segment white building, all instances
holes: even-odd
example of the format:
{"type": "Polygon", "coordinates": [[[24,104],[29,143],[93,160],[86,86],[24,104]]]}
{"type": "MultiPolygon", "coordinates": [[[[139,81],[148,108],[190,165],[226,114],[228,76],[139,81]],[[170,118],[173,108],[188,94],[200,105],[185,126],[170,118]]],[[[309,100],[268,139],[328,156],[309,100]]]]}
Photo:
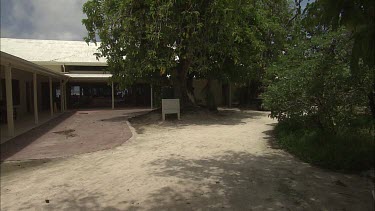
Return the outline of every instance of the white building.
{"type": "MultiPolygon", "coordinates": [[[[24,39],[0,38],[1,61],[0,84],[1,131],[2,143],[10,138],[23,132],[27,129],[46,121],[50,118],[67,109],[101,107],[110,108],[128,106],[139,106],[148,107],[152,102],[152,92],[148,83],[138,83],[125,91],[117,92],[116,87],[110,80],[112,75],[105,71],[107,64],[104,58],[96,59],[97,47],[93,42],[89,45],[83,41],[40,40],[24,39]]],[[[215,81],[212,85],[215,97],[219,104],[226,104],[228,96],[224,97],[223,93],[227,93],[228,85],[215,81]]],[[[205,96],[202,91],[206,83],[204,80],[195,80],[193,83],[196,99],[201,102],[205,100],[205,96]]]]}

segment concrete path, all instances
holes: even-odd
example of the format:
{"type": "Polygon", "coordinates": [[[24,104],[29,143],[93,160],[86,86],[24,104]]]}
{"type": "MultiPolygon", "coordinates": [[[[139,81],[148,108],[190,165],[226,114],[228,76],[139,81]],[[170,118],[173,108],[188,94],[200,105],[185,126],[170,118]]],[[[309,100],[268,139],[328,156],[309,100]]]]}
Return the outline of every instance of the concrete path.
{"type": "Polygon", "coordinates": [[[146,109],[128,109],[124,110],[88,110],[70,111],[42,125],[12,139],[6,142],[1,145],[1,161],[8,160],[21,160],[38,159],[62,157],[113,148],[120,145],[130,138],[132,134],[126,122],[129,116],[133,116],[139,113],[149,111],[146,109]]]}
{"type": "Polygon", "coordinates": [[[63,158],[28,162],[6,162],[1,165],[1,210],[215,210],[373,210],[374,206],[371,194],[372,182],[366,178],[355,175],[341,174],[311,166],[296,159],[275,146],[271,135],[275,122],[267,117],[268,113],[261,112],[232,110],[224,111],[217,115],[201,113],[181,117],[181,121],[176,120],[164,122],[159,121],[160,114],[148,115],[131,122],[138,134],[117,148],[63,158]]]}

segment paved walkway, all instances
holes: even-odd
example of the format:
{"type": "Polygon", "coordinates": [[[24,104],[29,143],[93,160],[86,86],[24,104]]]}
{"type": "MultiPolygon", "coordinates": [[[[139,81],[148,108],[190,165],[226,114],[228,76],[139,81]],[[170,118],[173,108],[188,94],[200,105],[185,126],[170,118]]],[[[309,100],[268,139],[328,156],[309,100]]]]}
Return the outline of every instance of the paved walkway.
{"type": "Polygon", "coordinates": [[[1,161],[8,160],[24,160],[63,157],[106,149],[109,149],[120,145],[130,138],[132,134],[126,122],[129,116],[132,116],[149,110],[145,109],[128,109],[126,110],[86,110],[70,111],[42,125],[12,139],[1,145],[1,161]]]}
{"type": "MultiPolygon", "coordinates": [[[[65,158],[27,162],[6,162],[1,164],[1,210],[168,210],[362,210],[374,210],[374,202],[371,194],[372,182],[368,179],[357,175],[343,174],[321,169],[302,162],[275,146],[271,134],[276,121],[268,118],[268,113],[264,112],[230,110],[222,111],[216,115],[201,113],[181,116],[181,121],[173,120],[162,122],[160,114],[142,116],[130,122],[137,132],[135,136],[116,148],[78,155],[65,158]]],[[[108,123],[122,124],[123,118],[114,116],[108,123]]],[[[95,138],[101,138],[103,132],[98,132],[95,138]]]]}

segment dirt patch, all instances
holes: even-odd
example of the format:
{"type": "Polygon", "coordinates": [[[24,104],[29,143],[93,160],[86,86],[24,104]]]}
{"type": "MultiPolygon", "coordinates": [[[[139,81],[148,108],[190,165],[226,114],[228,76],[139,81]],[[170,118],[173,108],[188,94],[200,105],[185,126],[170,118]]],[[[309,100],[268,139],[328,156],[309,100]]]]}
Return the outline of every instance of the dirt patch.
{"type": "Polygon", "coordinates": [[[72,129],[68,129],[68,130],[59,131],[53,132],[53,133],[66,136],[66,138],[75,137],[78,135],[73,132],[76,130],[72,129]]]}
{"type": "Polygon", "coordinates": [[[63,160],[64,159],[60,159],[59,161],[52,159],[38,159],[36,160],[31,160],[17,161],[13,161],[5,162],[1,164],[1,176],[5,176],[10,175],[14,173],[18,173],[25,172],[32,170],[44,165],[44,166],[53,161],[54,161],[55,164],[63,160]]]}

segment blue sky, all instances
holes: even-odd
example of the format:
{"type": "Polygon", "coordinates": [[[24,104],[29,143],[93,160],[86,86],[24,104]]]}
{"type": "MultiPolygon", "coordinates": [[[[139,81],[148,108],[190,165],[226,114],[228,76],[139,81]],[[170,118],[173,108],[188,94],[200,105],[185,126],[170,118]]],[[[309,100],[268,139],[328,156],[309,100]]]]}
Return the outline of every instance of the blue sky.
{"type": "MultiPolygon", "coordinates": [[[[86,29],[81,23],[81,21],[85,16],[82,11],[82,6],[86,0],[1,0],[1,37],[16,38],[43,39],[66,40],[83,40],[83,38],[86,34],[86,29]]],[[[304,7],[308,1],[313,1],[311,0],[305,0],[302,4],[304,7]]]]}

